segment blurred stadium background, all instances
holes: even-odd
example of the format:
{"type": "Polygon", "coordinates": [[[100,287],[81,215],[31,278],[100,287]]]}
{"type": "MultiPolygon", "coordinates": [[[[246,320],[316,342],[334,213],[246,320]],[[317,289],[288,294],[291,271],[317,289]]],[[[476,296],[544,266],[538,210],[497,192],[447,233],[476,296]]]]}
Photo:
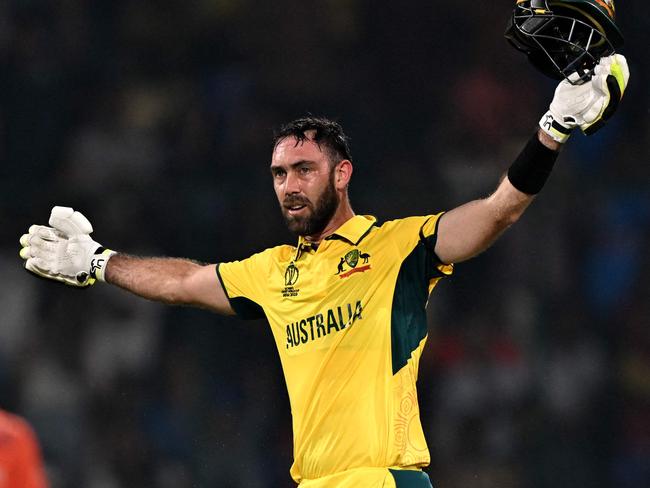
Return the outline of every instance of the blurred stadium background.
{"type": "MultiPolygon", "coordinates": [[[[274,344],[265,323],[222,318],[200,311],[156,305],[102,285],[82,292],[30,278],[21,268],[17,240],[31,223],[45,223],[53,204],[75,206],[95,224],[95,239],[115,249],[141,254],[184,256],[211,262],[236,259],[280,242],[293,242],[276,208],[269,172],[271,128],[307,112],[338,118],[352,138],[355,169],[351,195],[356,211],[385,219],[442,210],[488,193],[522,146],[551,99],[555,83],[540,76],[501,37],[513,1],[383,2],[364,0],[293,1],[179,0],[2,0],[0,12],[0,406],[28,417],[39,434],[53,488],[191,487],[256,488],[292,486],[290,412],[274,344]]],[[[455,275],[437,288],[430,301],[430,341],[420,368],[419,389],[423,421],[433,459],[429,472],[438,488],[557,488],[594,487],[647,488],[650,483],[650,159],[648,32],[650,24],[646,3],[636,0],[617,4],[633,76],[619,114],[601,133],[589,139],[575,134],[545,190],[521,222],[484,256],[457,267],[455,275]]]]}

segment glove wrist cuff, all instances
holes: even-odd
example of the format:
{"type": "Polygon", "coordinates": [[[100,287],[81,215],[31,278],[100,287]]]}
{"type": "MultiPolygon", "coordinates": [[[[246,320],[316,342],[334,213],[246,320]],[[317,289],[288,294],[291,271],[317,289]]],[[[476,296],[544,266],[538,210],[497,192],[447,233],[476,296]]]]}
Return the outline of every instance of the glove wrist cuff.
{"type": "Polygon", "coordinates": [[[554,140],[560,143],[565,143],[571,135],[572,128],[567,127],[559,123],[553,113],[549,109],[542,117],[539,122],[540,128],[554,140]]]}
{"type": "Polygon", "coordinates": [[[105,282],[105,273],[107,266],[108,262],[113,255],[118,254],[114,251],[100,246],[94,253],[91,259],[90,264],[90,277],[100,281],[105,282]]]}

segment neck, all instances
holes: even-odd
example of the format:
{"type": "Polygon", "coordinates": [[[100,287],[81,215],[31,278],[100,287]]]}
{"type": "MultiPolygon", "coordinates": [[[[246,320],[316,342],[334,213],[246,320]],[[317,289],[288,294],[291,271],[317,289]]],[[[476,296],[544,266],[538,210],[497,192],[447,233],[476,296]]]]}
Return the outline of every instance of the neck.
{"type": "Polygon", "coordinates": [[[332,234],[340,227],[351,218],[355,216],[348,199],[344,198],[335,213],[323,230],[320,233],[307,236],[304,236],[305,241],[317,244],[327,237],[332,234]]]}

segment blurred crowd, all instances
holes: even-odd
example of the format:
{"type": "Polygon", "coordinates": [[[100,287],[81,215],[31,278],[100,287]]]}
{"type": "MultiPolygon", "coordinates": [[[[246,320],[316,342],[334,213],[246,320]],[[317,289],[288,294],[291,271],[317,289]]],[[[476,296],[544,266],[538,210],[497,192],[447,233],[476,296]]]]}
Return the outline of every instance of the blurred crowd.
{"type": "MultiPolygon", "coordinates": [[[[22,270],[17,241],[32,223],[45,224],[53,204],[80,209],[95,226],[94,239],[112,248],[135,254],[183,256],[206,262],[229,261],[295,238],[284,228],[268,175],[273,127],[307,113],[337,118],[351,137],[355,172],[350,194],[356,212],[384,219],[437,212],[487,194],[527,140],[552,97],[555,82],[542,78],[502,37],[514,1],[386,2],[347,0],[253,2],[249,0],[3,0],[0,9],[0,407],[26,416],[38,435],[52,488],[200,487],[269,488],[293,486],[288,473],[292,455],[290,410],[274,342],[265,322],[245,322],[200,311],[149,303],[102,284],[83,292],[33,279],[22,270]]],[[[641,0],[617,4],[633,79],[617,116],[593,138],[574,134],[546,188],[525,216],[489,252],[457,267],[454,276],[438,286],[430,300],[430,336],[420,369],[420,407],[432,457],[430,476],[439,488],[556,488],[593,487],[645,488],[650,485],[650,137],[647,48],[650,23],[641,0]]]]}

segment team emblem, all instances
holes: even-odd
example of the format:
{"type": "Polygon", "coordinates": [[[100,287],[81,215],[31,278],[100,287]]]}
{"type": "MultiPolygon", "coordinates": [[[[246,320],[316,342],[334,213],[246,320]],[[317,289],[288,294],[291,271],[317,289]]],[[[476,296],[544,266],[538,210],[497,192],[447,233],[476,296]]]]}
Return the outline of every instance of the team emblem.
{"type": "Polygon", "coordinates": [[[372,267],[368,263],[371,256],[367,253],[362,253],[357,249],[353,249],[340,258],[335,275],[337,275],[341,278],[346,278],[352,274],[369,270],[372,267]],[[362,266],[358,266],[360,259],[362,266]],[[348,268],[346,270],[346,264],[348,268]]]}
{"type": "Polygon", "coordinates": [[[349,251],[344,257],[345,261],[348,265],[349,267],[354,268],[356,267],[359,259],[360,253],[358,249],[356,249],[349,251]]]}

